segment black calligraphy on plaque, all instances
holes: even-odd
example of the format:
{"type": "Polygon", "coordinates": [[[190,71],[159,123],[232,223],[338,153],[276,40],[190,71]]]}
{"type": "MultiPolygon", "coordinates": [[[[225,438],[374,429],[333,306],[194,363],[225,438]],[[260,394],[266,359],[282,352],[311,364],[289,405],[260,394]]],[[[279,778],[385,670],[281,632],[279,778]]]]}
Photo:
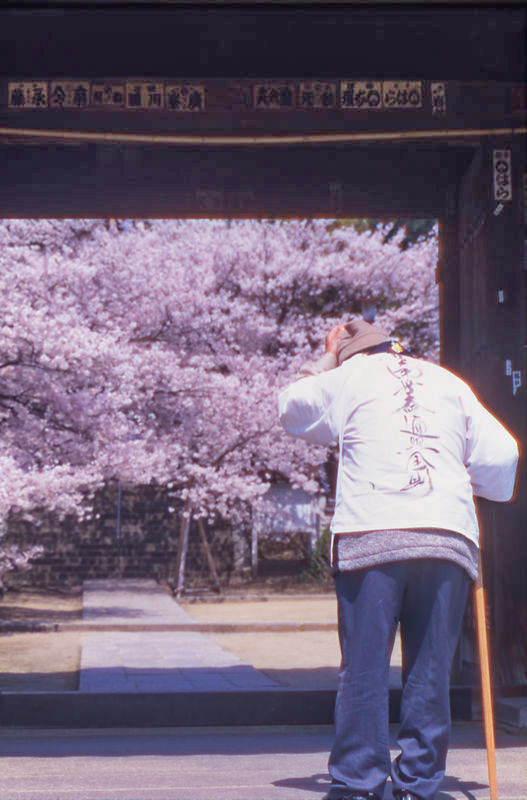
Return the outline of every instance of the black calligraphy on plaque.
{"type": "Polygon", "coordinates": [[[48,101],[46,91],[42,86],[35,85],[31,94],[30,105],[36,108],[45,107],[48,105],[48,101]]]}
{"type": "Polygon", "coordinates": [[[254,107],[258,109],[277,110],[289,108],[293,107],[295,102],[296,89],[294,85],[288,84],[276,85],[278,84],[265,84],[254,86],[254,107]]]}
{"type": "Polygon", "coordinates": [[[169,90],[167,88],[167,101],[169,109],[174,110],[179,110],[181,107],[181,99],[180,92],[179,88],[174,87],[169,90]]]}
{"type": "Polygon", "coordinates": [[[82,84],[80,84],[75,87],[73,95],[73,105],[78,108],[87,106],[89,94],[87,88],[82,84]]]}
{"type": "Polygon", "coordinates": [[[341,104],[343,108],[358,109],[376,109],[382,107],[382,84],[380,81],[362,80],[350,80],[341,82],[341,104]]]}
{"type": "Polygon", "coordinates": [[[308,109],[326,109],[336,107],[336,84],[328,83],[321,81],[300,82],[298,97],[298,107],[308,109]]]}
{"type": "Polygon", "coordinates": [[[305,89],[301,90],[299,102],[300,105],[307,108],[312,108],[314,105],[314,93],[312,89],[303,88],[305,89]]]}
{"type": "Polygon", "coordinates": [[[194,90],[189,93],[188,104],[190,110],[202,110],[202,97],[199,91],[194,90]]]}
{"type": "Polygon", "coordinates": [[[55,85],[52,89],[50,96],[50,102],[51,106],[57,106],[62,108],[64,106],[66,99],[66,94],[64,88],[60,85],[55,85]]]}
{"type": "Polygon", "coordinates": [[[432,107],[432,114],[435,116],[441,116],[446,114],[447,108],[446,83],[442,82],[432,82],[430,87],[432,107]]]}
{"type": "Polygon", "coordinates": [[[14,109],[43,109],[48,107],[48,84],[44,81],[33,81],[8,82],[8,107],[14,109]]]}
{"type": "Polygon", "coordinates": [[[148,103],[148,107],[153,108],[161,108],[163,105],[163,93],[159,90],[159,86],[155,84],[151,84],[147,86],[148,103]]]}
{"type": "Polygon", "coordinates": [[[258,88],[258,91],[256,101],[256,106],[261,107],[262,105],[267,106],[269,103],[267,92],[267,88],[262,86],[258,88]]]}
{"type": "Polygon", "coordinates": [[[418,81],[383,81],[383,100],[385,108],[417,108],[422,107],[422,84],[418,81]]]}
{"type": "Polygon", "coordinates": [[[125,88],[124,84],[104,84],[96,83],[91,85],[91,102],[93,106],[112,107],[122,107],[125,103],[125,88]]]}
{"type": "Polygon", "coordinates": [[[322,106],[326,108],[330,107],[334,107],[336,104],[336,94],[334,86],[326,85],[323,90],[321,98],[322,106]]]}
{"type": "Polygon", "coordinates": [[[141,85],[136,85],[132,87],[127,87],[127,106],[134,108],[140,108],[142,104],[141,89],[141,85]]]}
{"type": "Polygon", "coordinates": [[[161,82],[147,81],[136,80],[138,81],[128,81],[126,84],[126,104],[127,108],[152,110],[164,108],[164,84],[161,82]]]}
{"type": "Polygon", "coordinates": [[[182,84],[180,85],[167,84],[165,88],[168,109],[173,111],[194,112],[200,112],[205,110],[205,86],[187,85],[182,84]]]}
{"type": "Polygon", "coordinates": [[[23,108],[25,104],[25,96],[23,88],[17,86],[9,89],[9,98],[8,102],[10,107],[19,108],[23,108]]]}
{"type": "Polygon", "coordinates": [[[493,157],[494,187],[494,197],[496,201],[503,203],[512,201],[512,186],[511,149],[505,149],[503,150],[493,150],[493,157]]]}
{"type": "Polygon", "coordinates": [[[90,83],[87,81],[51,81],[50,85],[49,100],[50,107],[57,109],[63,109],[74,108],[78,109],[88,107],[90,98],[90,83]]]}

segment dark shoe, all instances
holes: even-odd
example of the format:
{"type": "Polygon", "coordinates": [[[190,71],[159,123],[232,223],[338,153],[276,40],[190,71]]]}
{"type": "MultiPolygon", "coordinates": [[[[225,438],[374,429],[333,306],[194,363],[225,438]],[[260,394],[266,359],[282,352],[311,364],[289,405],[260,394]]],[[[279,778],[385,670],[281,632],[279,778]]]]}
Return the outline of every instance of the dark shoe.
{"type": "Polygon", "coordinates": [[[375,793],[371,792],[365,792],[349,790],[343,790],[339,795],[335,795],[330,792],[322,800],[381,800],[375,793]]]}

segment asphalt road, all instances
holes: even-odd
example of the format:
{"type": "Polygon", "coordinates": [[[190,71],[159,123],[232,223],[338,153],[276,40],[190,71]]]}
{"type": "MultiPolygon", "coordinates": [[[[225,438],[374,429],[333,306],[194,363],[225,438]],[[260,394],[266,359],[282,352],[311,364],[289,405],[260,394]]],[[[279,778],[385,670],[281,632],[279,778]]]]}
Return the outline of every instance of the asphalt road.
{"type": "MultiPolygon", "coordinates": [[[[331,727],[277,727],[154,729],[76,729],[72,730],[0,729],[0,747],[3,755],[0,776],[0,800],[321,800],[328,786],[327,757],[333,735],[331,727]]],[[[486,760],[480,723],[455,724],[447,772],[438,800],[489,800],[486,760]]],[[[527,736],[499,731],[497,757],[500,800],[524,800],[527,796],[527,736]]],[[[391,794],[388,783],[384,800],[390,800],[391,794]]]]}

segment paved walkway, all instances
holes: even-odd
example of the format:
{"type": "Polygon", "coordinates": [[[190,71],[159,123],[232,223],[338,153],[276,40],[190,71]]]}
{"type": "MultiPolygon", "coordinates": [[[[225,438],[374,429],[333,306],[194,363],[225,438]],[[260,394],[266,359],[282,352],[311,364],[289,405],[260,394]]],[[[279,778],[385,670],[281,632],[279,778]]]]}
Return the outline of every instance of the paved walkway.
{"type": "Polygon", "coordinates": [[[281,685],[214,642],[206,634],[182,629],[195,627],[195,621],[153,580],[133,580],[94,580],[85,582],[83,597],[83,622],[89,623],[91,630],[83,634],[79,690],[83,692],[202,692],[275,689],[281,685]],[[101,627],[100,631],[92,630],[97,625],[101,627]],[[128,632],[126,626],[134,627],[128,632]],[[173,630],[162,630],[163,626],[173,630]]]}
{"type": "MultiPolygon", "coordinates": [[[[4,691],[0,698],[0,725],[122,726],[161,725],[323,724],[332,721],[339,660],[335,601],[332,596],[283,597],[267,603],[247,599],[236,602],[186,604],[189,613],[153,580],[94,580],[85,583],[82,623],[63,623],[62,628],[82,630],[82,651],[78,691],[4,691]]],[[[526,697],[500,698],[496,704],[496,721],[526,730],[527,710],[526,697]]],[[[452,688],[454,719],[467,719],[477,695],[462,686],[452,688]]],[[[390,689],[398,690],[401,683],[401,652],[397,640],[390,669],[390,689]]],[[[392,718],[397,718],[397,690],[390,695],[392,718]]]]}

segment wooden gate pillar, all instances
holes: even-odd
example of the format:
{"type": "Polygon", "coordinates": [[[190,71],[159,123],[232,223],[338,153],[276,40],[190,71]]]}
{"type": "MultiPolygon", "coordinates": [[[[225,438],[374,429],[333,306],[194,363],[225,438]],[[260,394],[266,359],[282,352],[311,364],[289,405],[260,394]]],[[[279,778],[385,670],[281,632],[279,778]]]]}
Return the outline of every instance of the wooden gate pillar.
{"type": "MultiPolygon", "coordinates": [[[[527,409],[526,372],[527,337],[526,324],[525,219],[524,183],[525,169],[525,139],[483,138],[459,184],[457,198],[457,224],[455,232],[451,220],[446,223],[445,238],[448,266],[442,294],[444,318],[457,317],[457,323],[450,332],[444,326],[444,361],[468,380],[482,401],[509,429],[520,442],[525,442],[527,409]]],[[[506,505],[478,500],[478,513],[482,529],[484,570],[488,601],[494,676],[497,685],[527,684],[527,557],[525,473],[521,466],[514,500],[506,505]]]]}

